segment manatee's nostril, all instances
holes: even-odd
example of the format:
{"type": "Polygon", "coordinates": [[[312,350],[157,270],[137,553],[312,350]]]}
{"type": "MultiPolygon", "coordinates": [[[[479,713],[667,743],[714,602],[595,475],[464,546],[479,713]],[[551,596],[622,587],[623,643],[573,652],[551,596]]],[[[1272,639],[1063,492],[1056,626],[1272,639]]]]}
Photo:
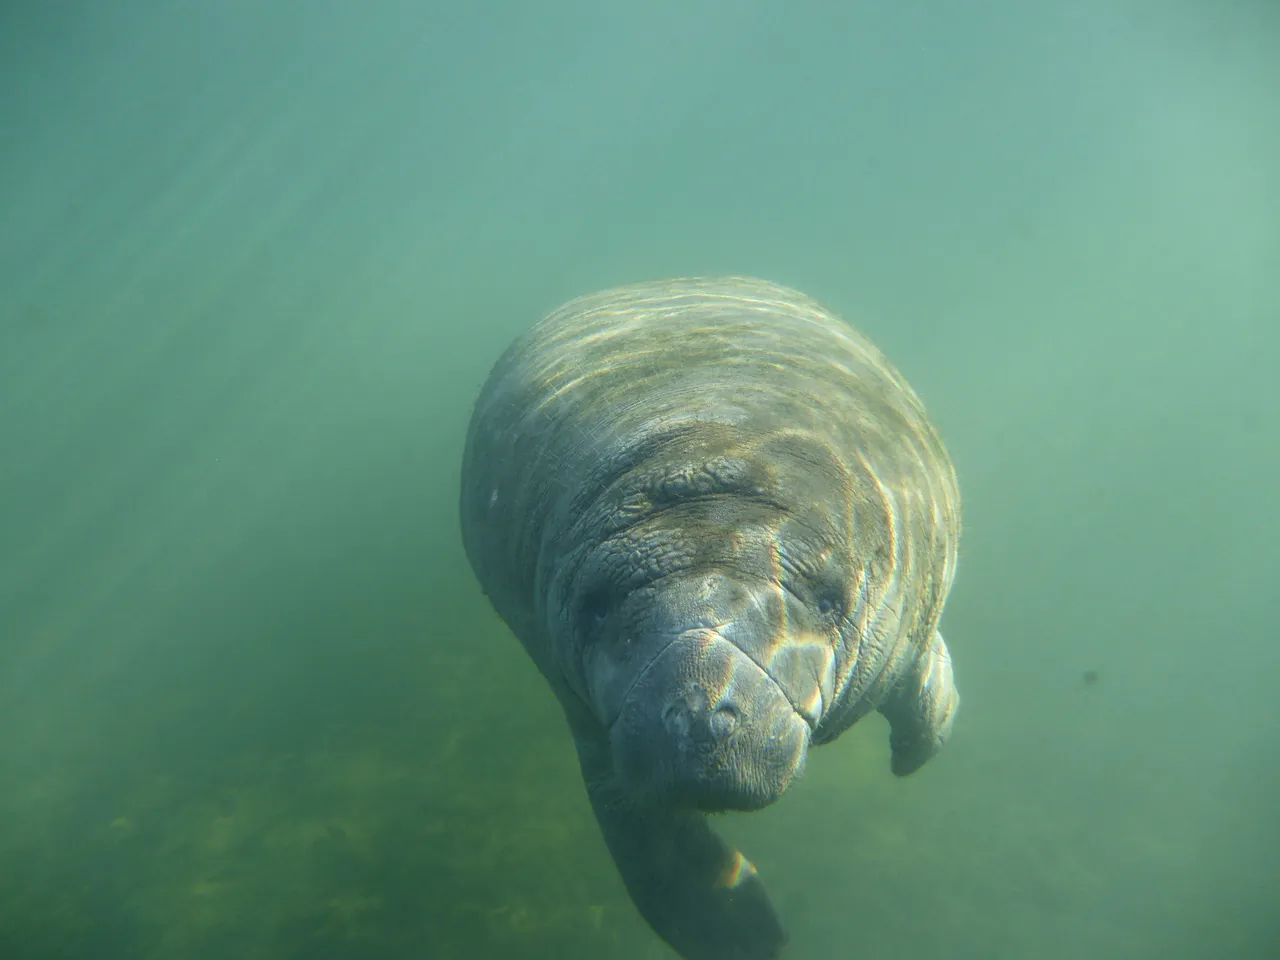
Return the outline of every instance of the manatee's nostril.
{"type": "Polygon", "coordinates": [[[729,736],[736,728],[738,721],[738,712],[732,705],[722,705],[714,710],[709,721],[710,730],[715,737],[722,738],[729,736]]]}
{"type": "Polygon", "coordinates": [[[697,744],[708,747],[718,741],[728,738],[738,727],[740,719],[737,707],[731,703],[724,703],[710,710],[706,691],[695,689],[676,696],[662,710],[661,721],[666,733],[676,742],[683,744],[697,744]]]}
{"type": "Polygon", "coordinates": [[[676,700],[667,706],[663,712],[663,722],[669,733],[678,738],[684,738],[689,735],[691,728],[691,718],[687,704],[682,700],[676,700]]]}

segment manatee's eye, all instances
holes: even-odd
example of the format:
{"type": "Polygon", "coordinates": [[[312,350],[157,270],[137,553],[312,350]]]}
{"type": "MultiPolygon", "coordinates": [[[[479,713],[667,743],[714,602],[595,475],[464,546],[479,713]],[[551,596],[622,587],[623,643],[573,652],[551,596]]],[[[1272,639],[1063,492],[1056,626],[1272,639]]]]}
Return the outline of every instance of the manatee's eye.
{"type": "Polygon", "coordinates": [[[589,635],[599,630],[608,617],[611,599],[610,591],[603,588],[596,588],[588,592],[584,597],[579,608],[577,620],[580,632],[589,635]]]}
{"type": "Polygon", "coordinates": [[[843,619],[845,612],[845,602],[842,593],[833,587],[827,586],[820,586],[817,591],[815,608],[821,617],[834,622],[843,619]]]}

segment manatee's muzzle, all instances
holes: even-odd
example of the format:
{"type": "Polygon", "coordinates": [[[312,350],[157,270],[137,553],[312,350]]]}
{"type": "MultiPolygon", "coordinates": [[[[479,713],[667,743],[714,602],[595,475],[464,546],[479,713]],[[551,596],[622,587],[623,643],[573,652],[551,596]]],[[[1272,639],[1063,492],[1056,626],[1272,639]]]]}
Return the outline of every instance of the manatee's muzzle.
{"type": "Polygon", "coordinates": [[[773,679],[737,647],[712,629],[696,628],[683,632],[648,666],[627,695],[610,733],[617,773],[636,790],[670,804],[708,811],[759,809],[779,798],[803,767],[811,729],[773,679]]]}

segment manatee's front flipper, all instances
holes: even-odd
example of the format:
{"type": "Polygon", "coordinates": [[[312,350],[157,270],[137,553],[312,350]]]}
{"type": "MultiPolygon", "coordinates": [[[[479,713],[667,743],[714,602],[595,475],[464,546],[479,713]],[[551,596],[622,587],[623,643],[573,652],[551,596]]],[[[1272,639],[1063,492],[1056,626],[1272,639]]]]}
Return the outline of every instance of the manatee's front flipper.
{"type": "Polygon", "coordinates": [[[634,798],[619,783],[614,772],[606,733],[592,722],[571,720],[586,787],[603,836],[635,905],[652,928],[686,960],[770,960],[777,957],[787,938],[753,866],[739,853],[726,845],[712,830],[701,813],[663,809],[634,798]]]}
{"type": "Polygon", "coordinates": [[[940,633],[935,631],[931,642],[878,708],[890,723],[891,769],[895,775],[904,776],[914,772],[939,750],[949,735],[959,702],[959,696],[954,682],[950,656],[940,633]]]}

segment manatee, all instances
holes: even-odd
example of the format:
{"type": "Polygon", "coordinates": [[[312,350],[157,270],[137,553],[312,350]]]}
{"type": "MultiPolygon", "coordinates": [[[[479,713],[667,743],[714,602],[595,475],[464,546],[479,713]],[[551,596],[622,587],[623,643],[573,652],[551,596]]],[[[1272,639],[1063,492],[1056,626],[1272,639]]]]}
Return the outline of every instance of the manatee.
{"type": "Polygon", "coordinates": [[[953,465],[919,398],[878,349],[821,305],[796,291],[755,278],[672,279],[623,287],[575,299],[539,321],[504,352],[480,391],[469,426],[461,475],[460,519],[466,553],[482,589],[550,684],[568,721],[591,807],[630,897],[649,925],[685,960],[763,960],[779,955],[787,937],[752,864],[710,829],[707,814],[763,808],[777,800],[803,771],[809,747],[828,743],[876,709],[888,720],[893,774],[909,775],[934,755],[949,735],[959,703],[950,658],[937,624],[956,569],[961,504],[953,465]]]}

